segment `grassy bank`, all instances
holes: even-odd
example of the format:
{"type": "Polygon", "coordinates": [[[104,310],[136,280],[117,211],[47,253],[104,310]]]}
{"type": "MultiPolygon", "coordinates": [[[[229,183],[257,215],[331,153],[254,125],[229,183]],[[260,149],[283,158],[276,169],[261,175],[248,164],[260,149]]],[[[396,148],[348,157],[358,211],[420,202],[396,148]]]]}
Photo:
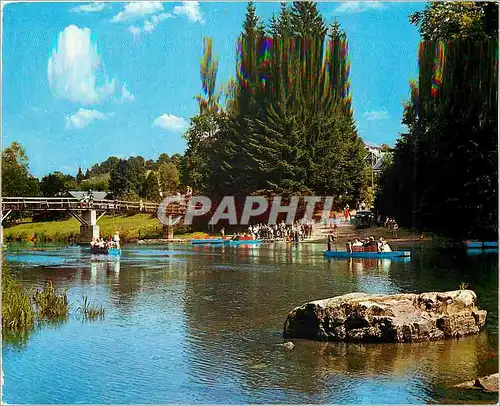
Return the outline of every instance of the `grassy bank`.
{"type": "MultiPolygon", "coordinates": [[[[4,242],[17,241],[50,242],[77,242],[80,234],[80,223],[75,219],[71,219],[60,221],[38,222],[30,222],[4,228],[4,242]]],[[[100,232],[102,237],[112,236],[116,231],[120,231],[122,241],[127,241],[148,238],[162,238],[162,226],[158,219],[147,214],[138,214],[130,216],[125,215],[117,216],[104,216],[99,220],[100,232]]]]}

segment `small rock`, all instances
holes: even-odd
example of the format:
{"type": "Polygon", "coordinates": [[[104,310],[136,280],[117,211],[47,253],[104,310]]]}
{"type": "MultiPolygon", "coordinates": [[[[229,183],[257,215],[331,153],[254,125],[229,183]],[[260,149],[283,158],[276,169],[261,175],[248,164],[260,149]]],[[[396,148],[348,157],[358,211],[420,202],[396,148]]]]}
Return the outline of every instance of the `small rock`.
{"type": "Polygon", "coordinates": [[[293,342],[285,342],[283,345],[284,348],[288,350],[292,350],[294,347],[294,346],[293,342]]]}

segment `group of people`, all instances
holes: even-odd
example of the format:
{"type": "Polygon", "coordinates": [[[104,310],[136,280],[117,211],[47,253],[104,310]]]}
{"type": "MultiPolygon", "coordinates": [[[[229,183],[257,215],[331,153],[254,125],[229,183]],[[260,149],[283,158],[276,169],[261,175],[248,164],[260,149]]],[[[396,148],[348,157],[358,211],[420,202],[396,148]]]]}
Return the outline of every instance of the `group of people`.
{"type": "MultiPolygon", "coordinates": [[[[281,239],[287,241],[293,241],[298,242],[310,237],[312,234],[312,221],[295,222],[288,226],[283,220],[278,224],[263,224],[261,223],[249,226],[248,231],[242,234],[236,233],[233,235],[233,239],[243,237],[251,237],[252,240],[277,239],[281,239]]],[[[223,239],[225,236],[225,229],[221,228],[221,235],[223,239]]]]}
{"type": "Polygon", "coordinates": [[[365,248],[376,247],[377,252],[391,252],[392,250],[386,240],[381,236],[378,241],[375,241],[374,237],[370,236],[365,238],[364,240],[360,240],[355,237],[354,241],[348,240],[346,244],[346,250],[351,253],[357,248],[365,248]]]}
{"type": "Polygon", "coordinates": [[[395,219],[391,218],[386,218],[385,222],[384,223],[384,227],[387,228],[391,229],[392,231],[393,236],[396,237],[398,236],[398,231],[399,227],[395,219]]]}
{"type": "Polygon", "coordinates": [[[93,238],[90,244],[92,249],[105,250],[105,249],[114,248],[119,249],[120,247],[120,243],[119,232],[117,231],[113,237],[103,238],[93,238]]]}

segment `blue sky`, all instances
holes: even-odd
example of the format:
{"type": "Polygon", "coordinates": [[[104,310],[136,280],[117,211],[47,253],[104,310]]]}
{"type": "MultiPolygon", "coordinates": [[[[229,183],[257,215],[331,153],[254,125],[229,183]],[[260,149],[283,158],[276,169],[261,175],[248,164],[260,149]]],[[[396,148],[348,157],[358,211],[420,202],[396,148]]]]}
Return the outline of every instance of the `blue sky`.
{"type": "MultiPolygon", "coordinates": [[[[139,2],[133,3],[11,3],[3,6],[2,147],[18,140],[27,150],[31,172],[38,177],[56,170],[75,175],[80,166],[83,170],[113,155],[119,157],[138,155],[154,159],[164,152],[171,154],[184,151],[185,145],[182,135],[198,108],[194,96],[200,93],[199,63],[203,50],[202,36],[212,37],[215,52],[220,56],[218,84],[222,84],[235,74],[235,41],[241,29],[246,6],[244,2],[182,2],[175,3],[139,2]]],[[[360,136],[368,142],[393,144],[401,130],[402,103],[409,95],[409,80],[417,75],[418,30],[408,23],[408,14],[424,8],[425,3],[392,3],[372,2],[324,3],[318,5],[327,23],[338,20],[348,35],[354,112],[360,136]]],[[[279,7],[279,3],[256,3],[258,14],[267,21],[279,7]]]]}

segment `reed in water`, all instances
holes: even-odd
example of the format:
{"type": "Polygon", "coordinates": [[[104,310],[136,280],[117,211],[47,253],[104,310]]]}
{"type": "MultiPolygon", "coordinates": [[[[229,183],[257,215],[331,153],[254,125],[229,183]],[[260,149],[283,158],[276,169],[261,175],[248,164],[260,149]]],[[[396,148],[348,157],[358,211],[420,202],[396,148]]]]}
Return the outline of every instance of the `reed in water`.
{"type": "Polygon", "coordinates": [[[4,260],[2,263],[2,327],[3,329],[16,331],[33,327],[35,320],[35,313],[30,303],[29,296],[24,290],[22,286],[12,275],[9,271],[4,260]]]}
{"type": "Polygon", "coordinates": [[[93,320],[99,318],[103,319],[105,310],[102,306],[97,307],[92,305],[89,300],[87,296],[82,296],[82,301],[80,305],[76,310],[76,312],[82,315],[84,319],[89,320],[93,320]]]}
{"type": "Polygon", "coordinates": [[[32,297],[34,305],[38,310],[38,315],[40,319],[54,320],[67,317],[69,309],[68,301],[66,291],[61,294],[57,293],[52,282],[53,281],[48,281],[44,289],[40,290],[36,290],[32,297]]]}

